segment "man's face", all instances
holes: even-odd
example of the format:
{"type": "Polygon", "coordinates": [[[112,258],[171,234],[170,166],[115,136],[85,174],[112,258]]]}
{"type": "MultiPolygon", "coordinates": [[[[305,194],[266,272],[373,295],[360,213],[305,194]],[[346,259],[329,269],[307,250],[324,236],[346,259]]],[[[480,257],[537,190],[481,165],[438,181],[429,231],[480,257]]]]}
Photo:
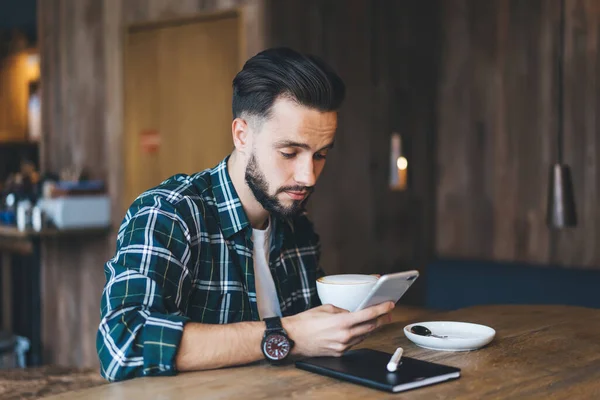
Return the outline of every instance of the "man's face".
{"type": "Polygon", "coordinates": [[[332,147],[337,126],[337,112],[322,112],[299,105],[289,99],[279,98],[273,105],[271,118],[263,120],[252,134],[252,151],[249,158],[245,174],[245,180],[257,200],[266,211],[279,216],[290,217],[302,211],[324,167],[327,154],[332,147]]]}

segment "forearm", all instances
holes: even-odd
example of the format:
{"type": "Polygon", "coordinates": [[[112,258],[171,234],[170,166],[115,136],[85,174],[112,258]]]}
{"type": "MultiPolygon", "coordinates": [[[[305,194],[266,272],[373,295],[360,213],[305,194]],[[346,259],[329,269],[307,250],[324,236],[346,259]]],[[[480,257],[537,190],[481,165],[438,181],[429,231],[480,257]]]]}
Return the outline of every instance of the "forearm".
{"type": "Polygon", "coordinates": [[[219,325],[193,323],[189,322],[185,326],[176,359],[176,368],[180,371],[185,371],[211,369],[250,363],[263,359],[263,354],[261,348],[261,343],[265,328],[264,322],[247,322],[219,325]]]}

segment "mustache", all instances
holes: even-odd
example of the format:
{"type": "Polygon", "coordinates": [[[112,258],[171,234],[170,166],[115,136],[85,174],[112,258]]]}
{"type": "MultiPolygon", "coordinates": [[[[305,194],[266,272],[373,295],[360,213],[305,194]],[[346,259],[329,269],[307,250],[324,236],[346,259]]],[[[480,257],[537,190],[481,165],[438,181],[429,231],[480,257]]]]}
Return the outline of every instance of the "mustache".
{"type": "Polygon", "coordinates": [[[296,192],[306,192],[307,194],[311,194],[314,190],[314,186],[309,187],[303,186],[288,186],[286,187],[282,187],[277,190],[276,194],[289,191],[296,192]]]}

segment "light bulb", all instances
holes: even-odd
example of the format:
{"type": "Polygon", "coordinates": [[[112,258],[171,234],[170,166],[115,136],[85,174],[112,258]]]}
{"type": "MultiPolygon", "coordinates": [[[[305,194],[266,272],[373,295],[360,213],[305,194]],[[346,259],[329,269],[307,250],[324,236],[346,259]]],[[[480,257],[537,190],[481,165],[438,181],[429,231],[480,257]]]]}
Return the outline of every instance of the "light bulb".
{"type": "Polygon", "coordinates": [[[399,170],[403,170],[407,169],[408,163],[407,159],[404,157],[399,157],[397,160],[397,166],[399,170]]]}

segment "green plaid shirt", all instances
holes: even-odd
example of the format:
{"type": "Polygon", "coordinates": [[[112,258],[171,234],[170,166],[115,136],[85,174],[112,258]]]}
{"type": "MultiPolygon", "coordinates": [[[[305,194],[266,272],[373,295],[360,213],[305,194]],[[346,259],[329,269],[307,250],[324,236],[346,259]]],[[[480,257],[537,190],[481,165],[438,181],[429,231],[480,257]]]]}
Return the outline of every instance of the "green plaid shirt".
{"type": "MultiPolygon", "coordinates": [[[[223,324],[244,321],[259,321],[254,276],[252,230],[227,171],[227,158],[216,167],[193,175],[177,175],[139,196],[128,210],[118,233],[116,256],[105,264],[106,281],[101,300],[101,318],[97,338],[97,344],[102,376],[111,381],[143,376],[176,374],[175,359],[185,323],[189,321],[212,324],[223,324]]],[[[272,233],[269,263],[283,316],[288,316],[307,310],[320,304],[316,291],[316,279],[323,274],[318,266],[320,251],[318,238],[306,215],[287,220],[271,219],[272,233]]]]}

